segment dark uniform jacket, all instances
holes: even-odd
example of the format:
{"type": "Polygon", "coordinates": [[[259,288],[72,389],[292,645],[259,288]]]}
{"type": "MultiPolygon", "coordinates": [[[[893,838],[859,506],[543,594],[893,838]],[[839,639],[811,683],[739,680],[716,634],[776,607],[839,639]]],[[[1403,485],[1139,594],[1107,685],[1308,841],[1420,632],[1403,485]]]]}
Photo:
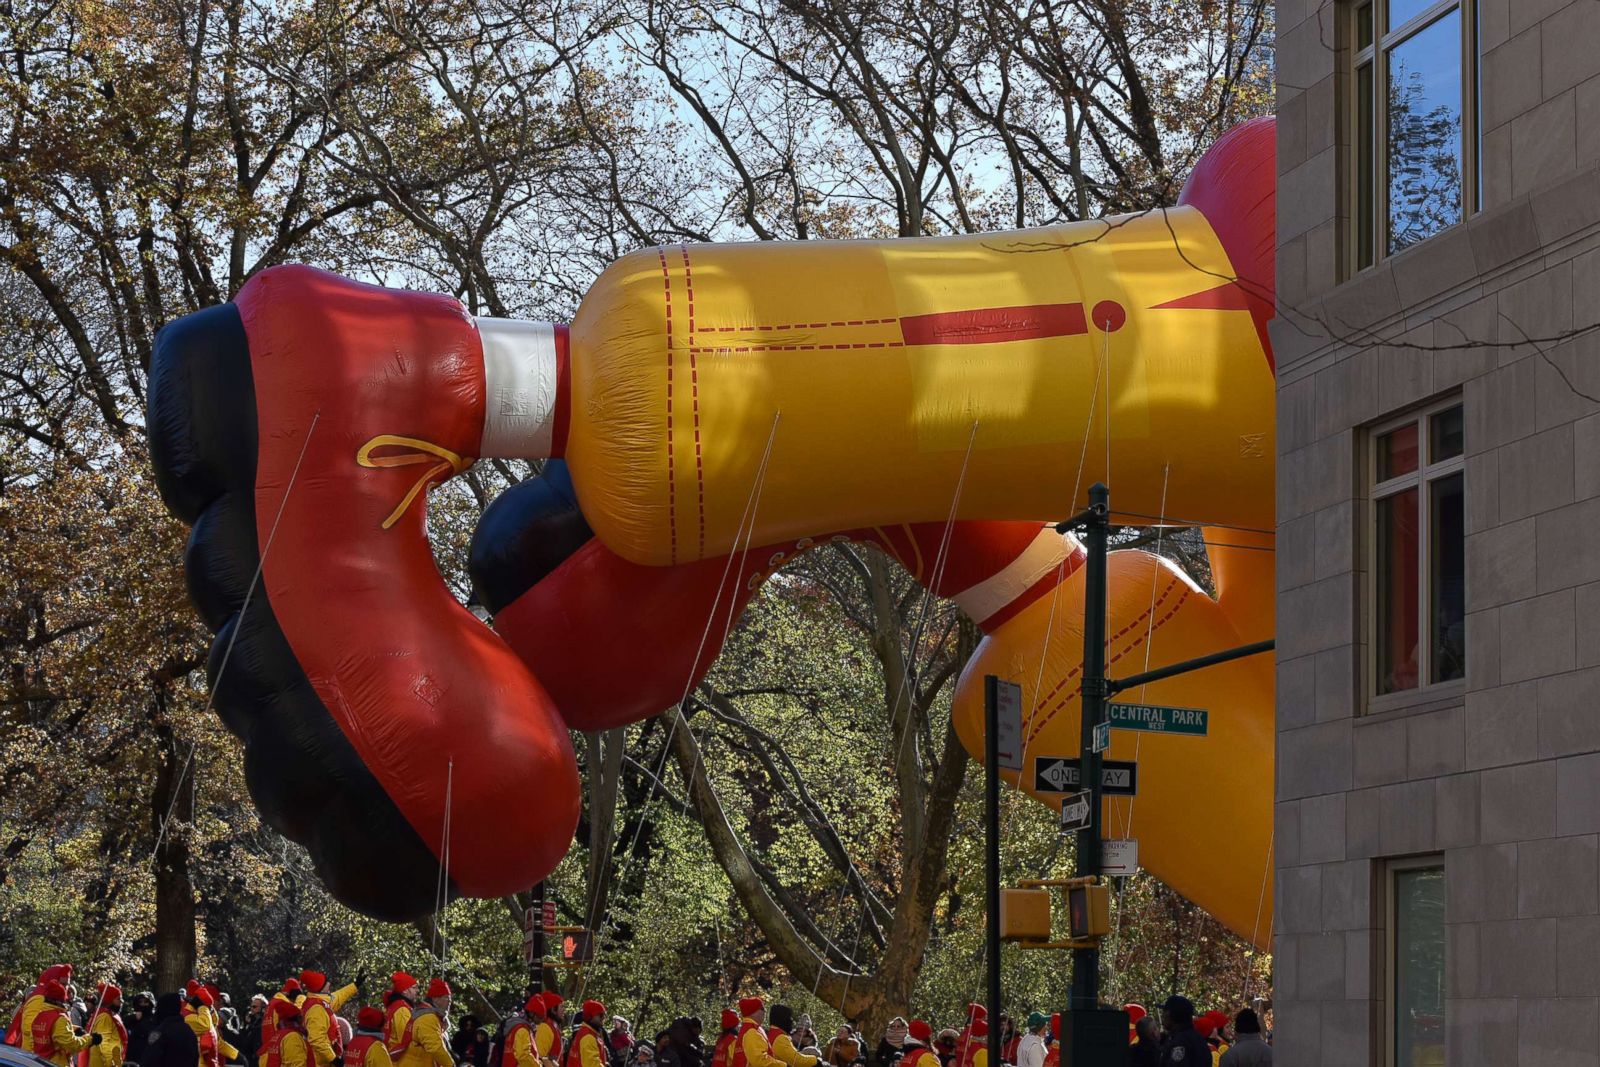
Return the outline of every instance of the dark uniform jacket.
{"type": "Polygon", "coordinates": [[[1212,1060],[1212,1051],[1209,1044],[1192,1025],[1186,1025],[1170,1033],[1164,1041],[1160,1061],[1161,1067],[1210,1067],[1212,1060]]]}

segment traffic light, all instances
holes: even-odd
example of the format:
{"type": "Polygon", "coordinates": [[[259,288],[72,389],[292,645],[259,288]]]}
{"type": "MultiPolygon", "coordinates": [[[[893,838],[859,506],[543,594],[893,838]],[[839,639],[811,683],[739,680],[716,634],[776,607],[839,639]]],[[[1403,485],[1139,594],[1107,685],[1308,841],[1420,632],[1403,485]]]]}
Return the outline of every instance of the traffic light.
{"type": "Polygon", "coordinates": [[[1009,942],[1049,942],[1051,930],[1051,897],[1048,889],[1019,888],[1002,890],[1000,900],[1000,916],[1001,938],[1009,942]]]}
{"type": "Polygon", "coordinates": [[[1102,884],[1072,886],[1068,889],[1069,923],[1070,937],[1077,939],[1102,937],[1110,932],[1110,888],[1102,884]]]}

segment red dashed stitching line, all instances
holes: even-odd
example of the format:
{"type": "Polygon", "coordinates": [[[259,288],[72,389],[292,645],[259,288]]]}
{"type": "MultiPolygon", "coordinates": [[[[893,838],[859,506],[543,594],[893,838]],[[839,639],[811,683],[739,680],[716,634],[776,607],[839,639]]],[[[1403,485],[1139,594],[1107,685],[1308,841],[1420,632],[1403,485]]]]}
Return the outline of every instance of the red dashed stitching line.
{"type": "Polygon", "coordinates": [[[734,347],[692,346],[690,352],[707,353],[739,353],[828,350],[873,349],[905,347],[903,341],[888,341],[882,342],[825,344],[779,345],[757,345],[734,347]]]}
{"type": "MultiPolygon", "coordinates": [[[[1128,646],[1110,657],[1107,662],[1108,668],[1142,645],[1148,633],[1159,628],[1174,617],[1193,590],[1178,579],[1173,579],[1157,600],[1154,607],[1160,607],[1174,591],[1181,589],[1183,594],[1166,613],[1160,617],[1128,646]]],[[[1045,712],[1042,717],[1035,714],[1035,724],[1027,740],[1030,745],[1043,729],[1077,694],[1075,690],[1063,697],[1045,712]]],[[[1136,628],[1153,613],[1153,609],[1143,613],[1107,640],[1109,645],[1136,628]]],[[[1082,667],[1081,663],[1059,682],[1044,699],[1049,701],[1070,681],[1081,673],[1082,667]]]]}
{"type": "Polygon", "coordinates": [[[698,330],[699,333],[721,333],[769,330],[810,329],[888,324],[896,324],[901,320],[897,317],[805,323],[735,326],[704,327],[698,330]]]}
{"type": "MultiPolygon", "coordinates": [[[[691,378],[692,409],[698,500],[699,555],[704,558],[706,523],[703,460],[698,401],[698,376],[696,355],[697,348],[691,343],[689,350],[691,378]]],[[[686,245],[680,245],[680,252],[684,266],[688,311],[688,327],[691,338],[695,332],[694,294],[690,261],[686,245]]]]}
{"type": "Polygon", "coordinates": [[[675,468],[673,460],[673,343],[671,289],[670,277],[664,249],[658,248],[658,256],[662,272],[665,303],[667,372],[666,393],[666,436],[668,467],[670,558],[676,564],[675,476],[675,468]]]}

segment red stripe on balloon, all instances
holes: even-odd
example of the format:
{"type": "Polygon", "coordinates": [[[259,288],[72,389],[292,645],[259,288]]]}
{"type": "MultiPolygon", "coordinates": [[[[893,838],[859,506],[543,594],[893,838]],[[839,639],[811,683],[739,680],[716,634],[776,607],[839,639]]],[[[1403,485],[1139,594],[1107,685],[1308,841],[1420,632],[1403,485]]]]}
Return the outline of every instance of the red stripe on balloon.
{"type": "Polygon", "coordinates": [[[977,344],[1078,335],[1088,333],[1088,323],[1082,303],[1064,303],[976,309],[901,317],[900,322],[904,342],[909,345],[940,345],[977,344]]]}

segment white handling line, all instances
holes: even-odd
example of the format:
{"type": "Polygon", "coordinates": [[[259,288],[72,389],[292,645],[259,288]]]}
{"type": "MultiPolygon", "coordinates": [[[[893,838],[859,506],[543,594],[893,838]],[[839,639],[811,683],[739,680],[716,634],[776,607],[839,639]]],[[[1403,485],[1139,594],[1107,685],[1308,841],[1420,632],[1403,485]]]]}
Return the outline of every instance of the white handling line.
{"type": "MultiPolygon", "coordinates": [[[[237,617],[237,621],[231,634],[201,717],[205,718],[211,710],[239,634],[245,625],[246,614],[285,511],[288,499],[297,479],[313,433],[320,419],[320,408],[314,413],[273,522],[237,617]]],[[[158,855],[182,791],[183,783],[190,769],[198,742],[190,743],[189,751],[174,787],[174,796],[158,829],[158,834],[151,856],[152,863],[158,855]]]]}
{"type": "MultiPolygon", "coordinates": [[[[1071,557],[1071,552],[1058,565],[1044,641],[1041,650],[1033,691],[1033,698],[1023,730],[1024,739],[1021,760],[1023,768],[1019,773],[1018,788],[1026,787],[1027,755],[1033,739],[1032,732],[1033,723],[1042,702],[1041,691],[1043,674],[1053,632],[1053,622],[1059,601],[1060,587],[1063,581],[1066,564],[1071,557]]],[[[1101,381],[1107,369],[1106,354],[1103,353],[1097,364],[1096,378],[1091,393],[1091,402],[1082,436],[1083,442],[1072,494],[1070,507],[1076,508],[1095,417],[1101,381]]],[[[1005,820],[1005,827],[1010,828],[1009,811],[1005,820]]]]}
{"type": "Polygon", "coordinates": [[[965,452],[933,567],[929,575],[918,621],[914,629],[903,666],[899,692],[904,696],[908,711],[905,728],[896,750],[894,766],[898,767],[900,759],[904,756],[906,741],[913,735],[911,710],[914,706],[914,695],[909,691],[915,672],[914,668],[918,650],[936,595],[933,591],[941,580],[946,566],[955,522],[979,422],[974,420],[969,435],[969,441],[965,452]]]}
{"type": "MultiPolygon", "coordinates": [[[[734,538],[736,547],[743,536],[744,540],[739,566],[742,573],[755,530],[756,515],[773,446],[782,412],[775,412],[768,440],[734,538]]],[[[687,674],[683,694],[678,704],[680,711],[694,685],[694,678],[704,653],[734,558],[735,552],[729,552],[694,659],[687,674]]],[[[661,756],[642,807],[652,802],[671,752],[671,747],[677,724],[675,720],[664,739],[661,756]]],[[[624,882],[632,864],[645,821],[641,818],[628,851],[628,857],[618,877],[618,885],[624,882]]],[[[590,963],[592,967],[597,962],[605,943],[605,936],[596,936],[590,963]]],[[[598,935],[604,931],[595,931],[596,915],[590,911],[587,926],[598,935]]],[[[602,880],[612,860],[610,854],[602,859],[602,880]]],[[[729,627],[737,593],[735,589],[729,603],[729,627]]],[[[587,971],[580,979],[580,997],[586,988],[587,975],[587,971]]]]}
{"type": "Polygon", "coordinates": [[[451,839],[451,825],[453,806],[453,755],[447,763],[447,778],[445,794],[445,807],[439,858],[439,875],[436,883],[435,920],[435,933],[437,948],[435,953],[442,966],[448,965],[447,910],[448,906],[449,866],[451,839]]]}
{"type": "MultiPolygon", "coordinates": [[[[1160,552],[1164,537],[1166,505],[1170,472],[1170,460],[1164,466],[1160,511],[1157,528],[1158,532],[1152,578],[1143,671],[1148,672],[1152,653],[1155,603],[1159,579],[1162,573],[1160,552]]],[[[1119,899],[1113,926],[1111,955],[1109,966],[1112,987],[1120,994],[1120,973],[1117,968],[1117,957],[1120,947],[1120,930],[1123,907],[1119,899]]],[[[1131,836],[1131,822],[1136,795],[1128,797],[1123,824],[1123,838],[1131,836]]],[[[1142,731],[1136,731],[1134,761],[1137,765],[1142,739],[1142,731]]],[[[1140,695],[1142,700],[1145,694],[1145,686],[1140,686],[1140,695]]]]}
{"type": "Polygon", "coordinates": [[[1259,932],[1259,925],[1264,906],[1265,893],[1272,868],[1272,858],[1275,845],[1275,827],[1269,839],[1258,902],[1258,907],[1252,930],[1251,938],[1246,951],[1246,965],[1243,1001],[1248,1003],[1250,987],[1253,976],[1253,965],[1257,952],[1256,943],[1259,932]]]}

